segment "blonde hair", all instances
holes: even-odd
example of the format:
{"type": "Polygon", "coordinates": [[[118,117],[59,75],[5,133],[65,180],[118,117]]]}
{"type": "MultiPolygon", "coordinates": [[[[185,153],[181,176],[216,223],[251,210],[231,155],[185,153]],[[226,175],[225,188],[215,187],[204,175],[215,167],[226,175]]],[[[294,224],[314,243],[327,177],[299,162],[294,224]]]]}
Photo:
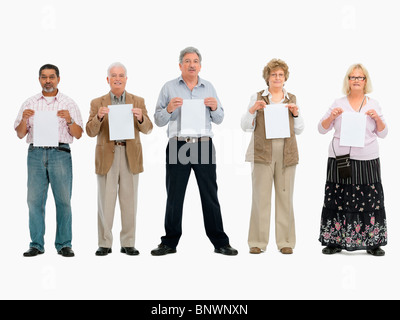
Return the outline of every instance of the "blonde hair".
{"type": "Polygon", "coordinates": [[[364,93],[365,94],[372,92],[372,85],[371,80],[369,74],[367,70],[361,63],[357,63],[350,66],[345,75],[343,83],[343,93],[347,95],[349,95],[351,90],[350,88],[349,81],[349,77],[352,72],[356,69],[357,69],[361,70],[366,78],[365,80],[364,93]]]}
{"type": "Polygon", "coordinates": [[[268,80],[270,76],[271,72],[277,69],[282,69],[284,72],[285,77],[285,81],[287,81],[289,77],[289,69],[288,65],[282,60],[278,59],[275,59],[275,58],[268,62],[268,64],[264,67],[263,72],[263,77],[269,87],[269,83],[268,80]]]}

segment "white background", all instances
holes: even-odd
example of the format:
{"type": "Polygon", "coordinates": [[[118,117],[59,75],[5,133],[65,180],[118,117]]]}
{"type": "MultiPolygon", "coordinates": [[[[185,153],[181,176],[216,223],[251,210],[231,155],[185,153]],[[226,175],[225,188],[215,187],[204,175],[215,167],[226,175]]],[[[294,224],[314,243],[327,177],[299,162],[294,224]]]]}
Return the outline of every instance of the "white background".
{"type": "Polygon", "coordinates": [[[399,32],[399,1],[339,0],[335,1],[305,0],[301,1],[237,0],[169,1],[103,1],[38,1],[2,1],[0,6],[1,68],[0,87],[2,99],[1,130],[0,275],[0,298],[5,299],[379,299],[398,299],[400,246],[397,195],[399,177],[396,153],[399,136],[398,118],[399,32]],[[84,136],[72,144],[74,178],[73,193],[73,248],[77,257],[69,259],[58,256],[54,248],[55,228],[54,200],[50,190],[46,214],[46,254],[30,259],[21,257],[29,246],[28,211],[26,200],[26,142],[17,138],[13,126],[19,108],[27,98],[39,92],[38,70],[45,63],[55,63],[61,70],[60,90],[78,103],[85,124],[88,118],[91,99],[107,94],[106,71],[111,62],[122,61],[128,69],[127,91],[144,97],[152,121],[159,92],[165,82],[179,76],[178,59],[179,51],[187,46],[196,46],[203,55],[201,76],[213,83],[225,110],[225,122],[214,127],[219,191],[225,230],[230,238],[231,245],[240,251],[237,257],[216,255],[204,231],[200,201],[195,179],[192,174],[185,199],[183,233],[177,254],[160,257],[152,257],[149,252],[157,246],[164,232],[166,127],[155,127],[151,134],[142,138],[145,171],[140,176],[136,248],[142,253],[136,258],[119,253],[120,213],[117,205],[114,226],[114,252],[106,257],[96,257],[97,241],[97,185],[94,170],[95,139],[84,136]],[[386,257],[378,258],[359,252],[325,256],[318,240],[320,218],[323,201],[327,152],[332,133],[323,136],[317,132],[317,123],[335,99],[342,96],[342,81],[348,67],[355,62],[362,62],[370,72],[374,90],[370,96],[380,101],[389,129],[387,138],[379,141],[388,225],[389,245],[385,247],[386,257]],[[267,253],[252,256],[248,253],[247,240],[251,201],[250,164],[243,161],[251,134],[242,132],[239,122],[252,94],[266,87],[261,75],[266,62],[275,57],[285,60],[290,68],[290,77],[286,85],[287,90],[296,95],[307,127],[298,138],[300,161],[296,172],[295,205],[297,244],[293,255],[282,255],[276,250],[273,228],[267,253]]]}

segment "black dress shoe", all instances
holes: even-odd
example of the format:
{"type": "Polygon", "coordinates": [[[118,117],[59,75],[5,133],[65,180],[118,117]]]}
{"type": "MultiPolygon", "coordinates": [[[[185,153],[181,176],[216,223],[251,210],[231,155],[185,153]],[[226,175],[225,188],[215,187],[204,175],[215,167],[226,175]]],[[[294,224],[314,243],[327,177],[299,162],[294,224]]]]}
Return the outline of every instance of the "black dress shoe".
{"type": "Polygon", "coordinates": [[[136,248],[132,247],[122,247],[121,249],[121,253],[125,253],[125,254],[133,256],[135,255],[139,255],[139,251],[136,248]]]}
{"type": "Polygon", "coordinates": [[[385,255],[385,251],[379,247],[376,248],[367,250],[367,253],[375,256],[383,256],[385,255]]]}
{"type": "Polygon", "coordinates": [[[326,247],[322,250],[323,255],[324,254],[331,255],[337,253],[339,253],[343,250],[337,247],[329,246],[328,246],[326,247]]]}
{"type": "Polygon", "coordinates": [[[229,245],[229,244],[225,246],[214,250],[215,253],[220,253],[224,255],[226,255],[233,256],[238,254],[238,252],[237,250],[233,248],[229,245]]]}
{"type": "Polygon", "coordinates": [[[157,248],[151,251],[151,254],[154,256],[160,256],[172,253],[176,253],[176,249],[173,249],[163,244],[159,244],[157,248]]]}
{"type": "Polygon", "coordinates": [[[22,255],[25,257],[32,257],[45,253],[41,251],[36,248],[31,247],[31,248],[22,255]]]}
{"type": "Polygon", "coordinates": [[[95,254],[97,255],[95,256],[106,256],[110,253],[112,253],[112,249],[110,248],[99,247],[95,254]]]}
{"type": "Polygon", "coordinates": [[[74,257],[75,255],[72,249],[68,247],[66,247],[62,248],[62,249],[58,251],[58,254],[63,256],[64,257],[74,257]]]}

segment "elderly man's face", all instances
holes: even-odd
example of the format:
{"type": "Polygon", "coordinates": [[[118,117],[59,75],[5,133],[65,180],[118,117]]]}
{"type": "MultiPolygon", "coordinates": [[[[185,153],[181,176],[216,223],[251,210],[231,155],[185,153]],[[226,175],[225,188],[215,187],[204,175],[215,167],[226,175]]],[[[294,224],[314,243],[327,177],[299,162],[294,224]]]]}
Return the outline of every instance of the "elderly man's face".
{"type": "Polygon", "coordinates": [[[113,93],[123,93],[125,90],[127,79],[127,77],[124,68],[120,67],[115,67],[110,70],[110,74],[107,80],[113,93]]]}
{"type": "Polygon", "coordinates": [[[201,69],[200,59],[196,53],[187,53],[183,58],[182,64],[179,64],[180,69],[184,78],[187,77],[197,77],[201,69]]]}
{"type": "Polygon", "coordinates": [[[60,79],[56,74],[56,71],[52,69],[44,69],[46,70],[42,70],[40,75],[39,80],[44,92],[47,93],[52,93],[57,89],[60,79]]]}

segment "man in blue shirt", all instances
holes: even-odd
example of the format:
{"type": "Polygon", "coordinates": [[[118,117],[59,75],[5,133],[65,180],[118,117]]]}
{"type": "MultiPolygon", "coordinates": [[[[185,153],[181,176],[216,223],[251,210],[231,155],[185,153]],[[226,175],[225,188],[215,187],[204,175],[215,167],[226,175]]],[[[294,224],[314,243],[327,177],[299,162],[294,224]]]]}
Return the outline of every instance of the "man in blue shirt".
{"type": "Polygon", "coordinates": [[[161,244],[155,249],[151,251],[152,255],[158,256],[176,252],[176,248],[182,233],[182,216],[184,196],[192,168],[195,174],[200,193],[205,227],[207,235],[214,246],[215,252],[227,255],[237,255],[238,251],[230,246],[228,236],[224,233],[220,207],[217,194],[216,170],[214,146],[212,142],[213,133],[211,126],[212,122],[219,124],[223,121],[224,111],[212,84],[198,76],[201,69],[201,53],[195,48],[189,47],[181,51],[179,65],[181,72],[181,76],[166,83],[161,90],[156,107],[155,118],[156,125],[161,127],[168,124],[168,135],[169,141],[166,153],[166,175],[167,201],[165,219],[165,225],[166,235],[161,238],[161,244]],[[182,107],[185,100],[203,100],[206,114],[204,127],[199,134],[195,132],[189,136],[181,134],[182,107]]]}

